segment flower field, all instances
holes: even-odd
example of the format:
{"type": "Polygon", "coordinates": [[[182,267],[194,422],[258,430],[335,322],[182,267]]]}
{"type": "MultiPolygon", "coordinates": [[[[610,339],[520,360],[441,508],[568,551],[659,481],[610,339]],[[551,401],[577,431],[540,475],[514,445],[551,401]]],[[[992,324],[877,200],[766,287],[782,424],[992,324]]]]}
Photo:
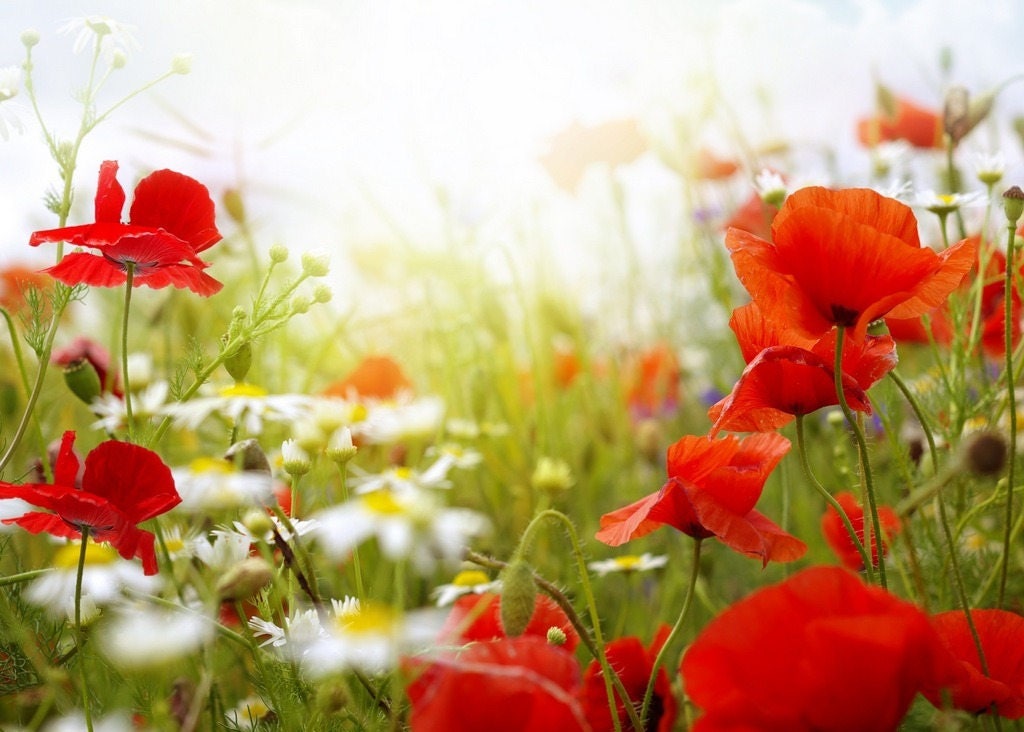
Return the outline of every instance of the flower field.
{"type": "Polygon", "coordinates": [[[23,58],[0,70],[0,141],[42,146],[52,165],[49,189],[24,191],[26,209],[43,201],[47,219],[5,243],[0,295],[0,726],[5,730],[409,730],[417,731],[1014,730],[1024,715],[1024,503],[1017,385],[1024,365],[1024,110],[1013,108],[1017,68],[987,88],[966,88],[943,59],[934,99],[913,99],[875,73],[874,93],[846,123],[867,166],[848,169],[822,150],[811,164],[796,142],[753,143],[736,129],[705,140],[682,118],[663,125],[624,116],[566,126],[532,161],[555,205],[502,228],[434,193],[447,234],[441,246],[427,246],[380,201],[394,241],[358,250],[333,241],[292,242],[265,235],[258,196],[188,169],[187,155],[141,161],[98,134],[161,88],[196,81],[189,56],[174,56],[166,71],[114,93],[139,51],[128,25],[95,15],[20,36],[23,58]],[[39,84],[47,44],[70,45],[80,66],[73,128],[55,124],[39,84]],[[545,251],[558,216],[588,198],[605,250],[545,251]],[[644,198],[645,174],[673,182],[675,219],[644,198]]]}

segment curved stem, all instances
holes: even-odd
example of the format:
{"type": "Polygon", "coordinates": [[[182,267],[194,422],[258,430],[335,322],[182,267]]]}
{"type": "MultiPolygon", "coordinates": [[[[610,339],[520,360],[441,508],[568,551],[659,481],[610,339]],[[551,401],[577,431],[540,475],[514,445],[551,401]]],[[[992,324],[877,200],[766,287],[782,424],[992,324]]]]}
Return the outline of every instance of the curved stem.
{"type": "Polygon", "coordinates": [[[699,576],[701,547],[703,543],[703,539],[695,538],[691,570],[686,592],[680,613],[668,636],[658,652],[652,665],[651,674],[646,687],[640,714],[644,724],[648,724],[648,713],[658,675],[658,671],[671,645],[681,628],[687,615],[693,599],[695,587],[699,576]]]}
{"type": "Polygon", "coordinates": [[[869,582],[874,582],[873,564],[867,550],[847,514],[841,505],[818,480],[811,469],[807,456],[804,433],[803,415],[797,415],[796,422],[797,445],[802,467],[806,476],[813,486],[829,505],[839,516],[854,546],[860,555],[869,582]]]}
{"type": "Polygon", "coordinates": [[[1001,566],[997,602],[997,607],[1004,607],[1013,521],[1013,493],[1014,489],[1017,433],[1017,413],[1015,391],[1015,380],[1011,377],[1014,372],[1013,363],[1013,306],[1015,235],[1015,222],[1007,225],[1008,235],[1006,258],[1006,272],[1004,282],[1004,316],[1005,372],[1007,376],[1006,386],[1009,427],[1007,465],[1007,487],[1004,536],[1002,553],[1003,561],[1001,566]]]}
{"type": "MultiPolygon", "coordinates": [[[[90,530],[88,526],[81,526],[81,541],[80,554],[77,568],[74,601],[74,619],[76,642],[76,649],[81,650],[84,642],[84,634],[81,623],[81,610],[82,588],[90,530]]],[[[86,725],[88,732],[93,732],[90,699],[88,685],[88,675],[85,668],[84,657],[80,656],[77,664],[81,672],[82,694],[82,702],[86,725]]]]}
{"type": "Polygon", "coordinates": [[[132,406],[132,400],[128,369],[128,337],[129,315],[133,286],[135,262],[126,262],[126,286],[122,321],[121,346],[122,377],[127,429],[127,442],[134,442],[134,422],[132,406]]]}
{"type": "Polygon", "coordinates": [[[887,589],[883,541],[874,489],[872,472],[870,464],[866,439],[862,429],[847,401],[842,381],[842,356],[846,330],[844,326],[838,326],[834,372],[836,390],[839,404],[854,434],[859,453],[861,466],[861,480],[871,520],[871,530],[875,553],[878,558],[878,574],[879,584],[883,589],[887,589]]]}
{"type": "Polygon", "coordinates": [[[938,473],[938,461],[937,450],[933,432],[916,398],[904,380],[894,370],[887,373],[890,378],[904,396],[913,411],[924,434],[929,447],[929,452],[932,463],[934,475],[938,473]]]}

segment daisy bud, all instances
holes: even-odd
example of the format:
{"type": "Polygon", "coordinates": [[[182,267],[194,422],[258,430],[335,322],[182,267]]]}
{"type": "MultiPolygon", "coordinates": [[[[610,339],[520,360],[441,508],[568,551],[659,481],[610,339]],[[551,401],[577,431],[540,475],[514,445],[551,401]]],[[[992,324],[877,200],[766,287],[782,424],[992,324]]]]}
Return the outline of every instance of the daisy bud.
{"type": "Polygon", "coordinates": [[[308,473],[312,466],[311,459],[308,453],[293,439],[289,439],[284,441],[281,448],[283,468],[287,473],[293,477],[298,477],[308,473]]]}
{"type": "Polygon", "coordinates": [[[343,426],[334,431],[329,439],[326,450],[326,454],[328,458],[342,466],[351,460],[357,454],[357,448],[353,442],[351,431],[348,426],[343,426]]]}
{"type": "Polygon", "coordinates": [[[556,626],[552,626],[547,631],[546,638],[548,643],[555,646],[564,646],[567,641],[567,636],[563,629],[556,626]]]}
{"type": "Polygon", "coordinates": [[[1002,473],[1006,463],[1007,451],[1007,441],[1000,433],[990,430],[985,430],[971,434],[964,442],[961,447],[963,464],[970,472],[980,477],[994,477],[1002,473]]]}
{"type": "Polygon", "coordinates": [[[343,714],[349,705],[350,699],[346,685],[340,680],[328,681],[318,683],[315,701],[315,705],[317,709],[327,716],[335,716],[343,714]]]}
{"type": "Polygon", "coordinates": [[[38,44],[40,39],[40,35],[38,31],[34,29],[27,29],[21,32],[20,39],[23,45],[27,48],[31,48],[38,44]]]}
{"type": "Polygon", "coordinates": [[[273,577],[273,568],[268,562],[260,557],[249,557],[230,568],[222,577],[216,586],[216,593],[221,600],[244,600],[250,597],[270,583],[273,577]]]}
{"type": "Polygon", "coordinates": [[[502,587],[500,605],[500,618],[503,629],[508,637],[516,637],[522,635],[534,613],[536,600],[536,589],[531,566],[523,559],[516,559],[507,565],[501,575],[502,587]]]}
{"type": "Polygon", "coordinates": [[[566,491],[574,485],[570,467],[564,460],[542,457],[538,462],[531,479],[531,484],[534,489],[545,492],[553,496],[566,491]]]}
{"type": "Polygon", "coordinates": [[[190,73],[192,67],[193,57],[191,54],[185,53],[179,53],[172,58],[171,65],[171,69],[173,73],[183,75],[190,73]]]}
{"type": "Polygon", "coordinates": [[[321,304],[330,302],[333,297],[333,292],[330,287],[324,284],[320,284],[314,289],[313,293],[314,301],[321,304]]]}
{"type": "Polygon", "coordinates": [[[1004,211],[1010,224],[1015,226],[1017,222],[1024,213],[1024,193],[1019,186],[1013,186],[1003,193],[1004,211]]]}
{"type": "Polygon", "coordinates": [[[71,362],[64,367],[63,373],[65,382],[72,393],[85,403],[90,405],[102,392],[102,386],[97,370],[87,358],[80,358],[71,362]]]}
{"type": "Polygon", "coordinates": [[[265,536],[274,530],[274,524],[272,520],[265,510],[254,508],[248,511],[242,518],[242,524],[251,535],[256,536],[265,536]]]}
{"type": "Polygon", "coordinates": [[[120,49],[115,49],[112,54],[110,64],[112,69],[121,69],[127,64],[127,55],[120,49]]]}
{"type": "Polygon", "coordinates": [[[291,302],[291,310],[292,314],[303,314],[307,312],[311,306],[312,302],[308,296],[302,295],[296,295],[291,302]]]}
{"type": "Polygon", "coordinates": [[[288,259],[289,253],[288,249],[284,245],[278,244],[273,244],[269,250],[269,256],[272,262],[276,264],[278,263],[282,263],[288,259]]]}
{"type": "Polygon", "coordinates": [[[255,439],[250,438],[236,443],[229,448],[223,458],[234,463],[243,471],[253,471],[271,474],[271,469],[269,461],[258,443],[255,439]]]}
{"type": "Polygon", "coordinates": [[[329,255],[325,252],[307,252],[302,255],[302,269],[304,273],[311,277],[321,277],[326,276],[329,272],[329,255]]]}

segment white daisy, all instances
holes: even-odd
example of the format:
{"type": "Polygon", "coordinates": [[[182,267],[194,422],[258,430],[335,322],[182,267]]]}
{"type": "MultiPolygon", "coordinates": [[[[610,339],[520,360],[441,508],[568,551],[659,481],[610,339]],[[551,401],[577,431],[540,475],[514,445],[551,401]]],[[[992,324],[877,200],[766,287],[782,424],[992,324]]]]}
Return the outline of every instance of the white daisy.
{"type": "Polygon", "coordinates": [[[966,193],[954,193],[940,194],[932,190],[926,190],[917,192],[911,204],[937,214],[948,214],[965,207],[981,206],[985,204],[988,196],[982,191],[978,191],[966,193]]]}
{"type": "Polygon", "coordinates": [[[97,628],[96,639],[103,654],[116,665],[122,668],[135,669],[157,666],[183,658],[203,647],[213,638],[215,620],[191,609],[181,608],[177,610],[136,603],[118,609],[97,628]]]}
{"type": "Polygon", "coordinates": [[[74,34],[73,52],[78,54],[87,47],[98,49],[101,57],[108,65],[112,65],[118,52],[125,55],[130,50],[137,50],[141,47],[133,34],[137,27],[103,16],[95,15],[70,19],[58,29],[59,33],[70,35],[74,34]]]}
{"type": "Polygon", "coordinates": [[[11,101],[19,92],[19,87],[21,79],[21,69],[17,66],[0,67],[0,135],[5,141],[9,139],[11,131],[20,133],[24,129],[19,117],[21,109],[19,105],[11,101]]]}
{"type": "MultiPolygon", "coordinates": [[[[90,409],[99,419],[90,426],[94,429],[102,429],[111,435],[127,427],[127,413],[124,399],[108,392],[99,395],[90,405],[90,409]]],[[[169,384],[165,381],[155,381],[138,392],[133,392],[132,401],[133,419],[138,422],[154,418],[163,412],[169,390],[169,384]]],[[[130,382],[132,387],[136,386],[135,382],[130,382]]]]}
{"type": "Polygon", "coordinates": [[[429,456],[437,456],[439,460],[446,460],[454,467],[462,469],[471,469],[482,463],[483,455],[478,451],[453,442],[446,442],[436,446],[430,446],[425,453],[429,456]]]}
{"type": "Polygon", "coordinates": [[[351,425],[352,431],[366,444],[389,444],[405,440],[431,438],[436,434],[443,422],[445,407],[443,400],[438,397],[423,397],[413,399],[408,397],[396,402],[373,402],[367,404],[366,418],[351,425]]]}
{"type": "Polygon", "coordinates": [[[162,413],[171,416],[177,426],[194,430],[209,417],[216,415],[233,425],[239,425],[250,435],[262,434],[264,420],[287,423],[305,417],[314,400],[310,396],[295,394],[283,394],[273,395],[262,388],[251,384],[239,383],[220,389],[216,396],[202,397],[185,402],[169,405],[163,409],[162,413]]]}
{"type": "Polygon", "coordinates": [[[430,574],[438,561],[453,565],[460,561],[470,538],[484,533],[491,527],[486,517],[472,510],[444,508],[434,494],[419,490],[408,492],[388,490],[376,490],[334,507],[318,512],[315,516],[319,524],[314,536],[325,553],[334,560],[346,559],[355,546],[375,536],[383,554],[393,560],[408,559],[421,574],[430,574]]]}
{"type": "Polygon", "coordinates": [[[624,555],[606,560],[590,562],[587,566],[601,577],[611,573],[630,573],[646,571],[663,567],[667,564],[668,557],[664,555],[655,556],[648,553],[640,555],[624,555]]]}
{"type": "Polygon", "coordinates": [[[186,467],[179,467],[172,470],[176,488],[182,499],[181,503],[175,510],[196,514],[272,504],[274,500],[272,476],[264,472],[239,470],[233,463],[226,460],[210,458],[198,458],[186,467]]]}
{"type": "Polygon", "coordinates": [[[432,590],[431,595],[438,607],[450,605],[459,597],[470,594],[481,594],[489,592],[500,592],[501,580],[491,580],[483,571],[474,569],[460,571],[454,578],[451,583],[437,586],[432,590]]]}
{"type": "Polygon", "coordinates": [[[196,537],[191,544],[191,550],[196,558],[216,572],[221,573],[236,565],[248,557],[252,544],[252,537],[245,533],[227,530],[214,531],[210,538],[204,537],[196,537]]]}
{"type": "Polygon", "coordinates": [[[388,490],[396,492],[409,493],[425,489],[442,488],[449,488],[451,484],[447,479],[447,473],[454,460],[450,457],[442,456],[423,472],[404,466],[394,466],[377,473],[368,473],[354,466],[351,471],[355,474],[350,483],[358,494],[366,494],[381,490],[388,490]]]}

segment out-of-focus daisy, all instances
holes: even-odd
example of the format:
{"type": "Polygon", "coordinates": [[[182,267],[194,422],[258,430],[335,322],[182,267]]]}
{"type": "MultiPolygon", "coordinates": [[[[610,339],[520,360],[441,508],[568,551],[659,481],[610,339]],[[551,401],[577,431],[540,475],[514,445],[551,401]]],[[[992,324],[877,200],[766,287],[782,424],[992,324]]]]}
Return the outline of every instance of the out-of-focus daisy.
{"type": "MultiPolygon", "coordinates": [[[[231,528],[216,528],[210,533],[215,536],[246,536],[251,543],[263,542],[268,544],[273,543],[273,534],[275,529],[284,541],[290,541],[293,533],[275,516],[268,516],[270,529],[264,532],[254,532],[241,522],[233,522],[231,528]]],[[[290,522],[297,536],[303,536],[311,533],[318,529],[319,522],[315,519],[306,520],[291,518],[290,522]]]]}
{"type": "Polygon", "coordinates": [[[359,437],[362,442],[369,444],[389,444],[411,439],[420,439],[432,437],[436,434],[443,422],[445,407],[443,400],[438,397],[421,397],[413,399],[405,399],[395,402],[368,403],[365,420],[351,424],[352,433],[359,437]]]}
{"type": "Polygon", "coordinates": [[[349,481],[356,493],[366,494],[381,490],[387,490],[404,493],[409,493],[425,489],[442,488],[450,488],[450,483],[447,479],[447,473],[452,464],[452,459],[441,456],[423,472],[404,466],[395,466],[378,473],[368,473],[353,466],[354,477],[349,481]]]}
{"type": "Polygon", "coordinates": [[[204,537],[197,537],[191,543],[191,551],[196,558],[215,571],[222,572],[246,559],[249,555],[252,544],[252,537],[245,533],[223,530],[213,534],[210,538],[204,537]]]}
{"type": "Polygon", "coordinates": [[[900,172],[906,168],[912,153],[912,147],[903,139],[883,142],[873,148],[873,164],[875,172],[878,176],[887,176],[895,170],[900,172]]]}
{"type": "Polygon", "coordinates": [[[488,592],[500,592],[501,580],[491,580],[483,571],[475,569],[461,570],[453,579],[451,583],[440,585],[432,590],[431,595],[438,607],[450,605],[459,597],[470,594],[482,594],[488,592]]]}
{"type": "MultiPolygon", "coordinates": [[[[88,542],[86,549],[86,558],[82,581],[82,596],[81,609],[83,622],[95,617],[100,607],[119,601],[127,590],[143,593],[153,593],[161,586],[157,575],[147,576],[139,562],[121,559],[111,545],[88,542]]],[[[77,570],[81,549],[80,542],[69,542],[58,550],[53,560],[54,571],[44,574],[26,587],[24,594],[25,599],[57,616],[62,614],[69,618],[74,618],[74,602],[77,570]]]]}
{"type": "Polygon", "coordinates": [[[965,193],[951,193],[941,194],[931,190],[918,191],[910,205],[922,208],[939,215],[947,215],[959,209],[966,207],[980,206],[985,204],[987,197],[983,191],[977,191],[965,193]]]}
{"type": "Polygon", "coordinates": [[[96,629],[96,640],[102,653],[118,667],[130,669],[135,669],[159,666],[184,657],[198,650],[212,639],[214,631],[214,620],[192,609],[182,608],[177,610],[136,603],[119,608],[96,629]]]}
{"type": "Polygon", "coordinates": [[[657,569],[666,566],[668,559],[664,554],[656,556],[649,553],[645,553],[641,555],[624,555],[610,559],[590,562],[587,566],[601,577],[611,573],[624,573],[629,574],[657,569]]]}
{"type": "Polygon", "coordinates": [[[438,461],[445,460],[453,467],[461,469],[473,469],[483,461],[483,455],[478,451],[453,442],[446,442],[439,445],[432,445],[426,450],[426,455],[438,457],[438,461]]]}
{"type": "Polygon", "coordinates": [[[762,201],[778,207],[782,204],[787,194],[788,187],[785,181],[780,174],[775,171],[765,168],[756,175],[754,181],[754,187],[762,201]]]}
{"type": "MultiPolygon", "coordinates": [[[[93,717],[91,721],[93,732],[135,732],[136,728],[133,724],[128,714],[121,712],[115,712],[99,718],[93,717]]],[[[88,728],[84,713],[74,713],[50,721],[42,728],[44,732],[80,732],[88,728]]]]}
{"type": "Polygon", "coordinates": [[[470,538],[485,532],[491,527],[485,516],[472,510],[444,508],[434,494],[422,491],[404,492],[378,490],[358,497],[346,503],[320,511],[315,516],[319,524],[314,536],[326,554],[336,560],[345,560],[355,546],[375,536],[382,551],[391,560],[408,559],[420,573],[430,574],[439,560],[449,564],[457,564],[470,538]]]}
{"type": "Polygon", "coordinates": [[[242,730],[254,730],[258,728],[261,722],[272,714],[272,710],[259,696],[251,695],[239,701],[234,708],[226,712],[225,716],[235,728],[242,730]]]}
{"type": "MultiPolygon", "coordinates": [[[[94,429],[102,429],[111,435],[127,427],[127,416],[124,398],[109,392],[105,392],[99,395],[90,405],[90,409],[99,419],[90,426],[94,429]]],[[[166,402],[170,385],[165,381],[156,381],[137,392],[133,392],[132,401],[133,419],[138,422],[153,418],[161,414],[166,402]]],[[[133,388],[137,385],[130,381],[133,388]]]]}
{"type": "Polygon", "coordinates": [[[9,139],[10,131],[23,132],[23,126],[19,118],[20,109],[18,105],[10,101],[18,94],[22,70],[17,66],[0,67],[0,135],[5,141],[9,139]]]}
{"type": "Polygon", "coordinates": [[[77,54],[89,47],[99,51],[100,55],[108,65],[112,64],[117,53],[126,54],[131,50],[137,50],[141,47],[133,34],[137,27],[103,16],[94,15],[69,19],[57,31],[67,35],[74,35],[73,51],[77,54]]]}
{"type": "Polygon", "coordinates": [[[975,173],[980,182],[988,186],[992,186],[999,182],[1005,173],[1006,167],[1005,159],[1001,151],[980,153],[975,157],[975,173]]]}
{"type": "Polygon", "coordinates": [[[202,397],[185,402],[169,405],[163,409],[163,413],[172,417],[176,425],[188,429],[195,429],[208,418],[215,415],[225,419],[230,425],[239,425],[250,435],[262,434],[264,420],[285,423],[297,420],[306,415],[313,401],[309,396],[298,394],[271,394],[261,387],[245,383],[239,383],[221,389],[216,396],[202,397]]]}
{"type": "Polygon", "coordinates": [[[187,467],[175,468],[172,472],[178,492],[182,499],[179,510],[191,513],[201,513],[246,507],[271,505],[274,500],[272,476],[261,471],[238,470],[235,465],[227,460],[210,458],[200,458],[192,461],[187,467]]]}

